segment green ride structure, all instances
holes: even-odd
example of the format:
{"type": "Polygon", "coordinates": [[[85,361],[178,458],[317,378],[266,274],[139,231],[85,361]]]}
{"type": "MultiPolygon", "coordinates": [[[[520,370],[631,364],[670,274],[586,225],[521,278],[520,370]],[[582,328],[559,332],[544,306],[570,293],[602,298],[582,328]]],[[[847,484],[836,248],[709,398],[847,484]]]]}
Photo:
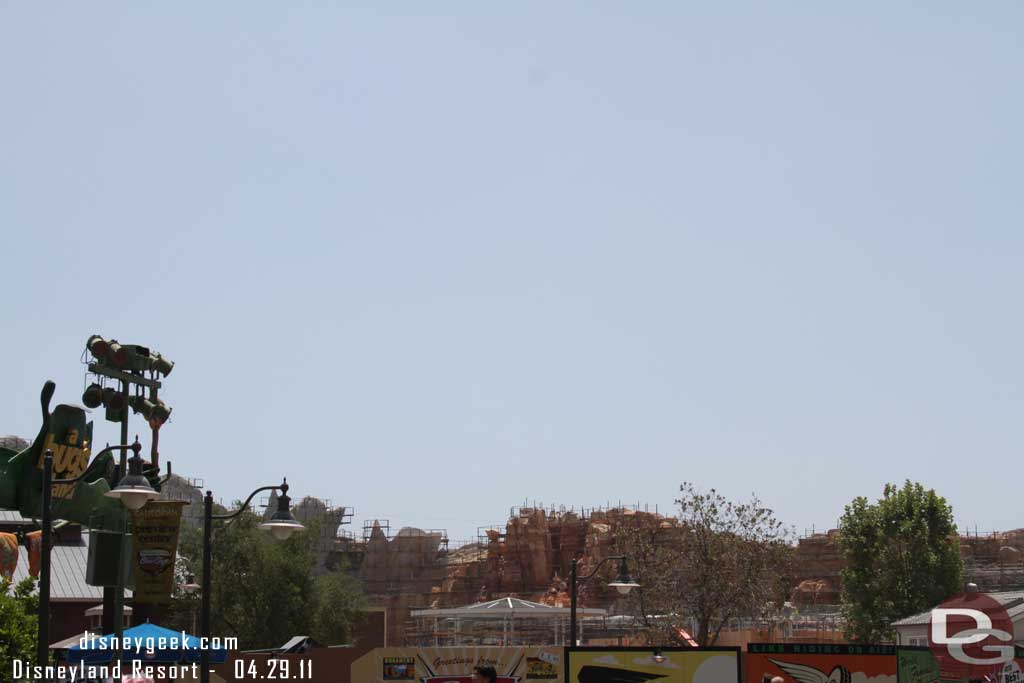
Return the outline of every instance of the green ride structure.
{"type": "MultiPolygon", "coordinates": [[[[117,500],[104,495],[117,485],[118,469],[115,454],[110,451],[103,451],[89,462],[93,449],[92,437],[93,425],[83,408],[75,405],[59,404],[51,412],[49,407],[55,390],[55,383],[47,380],[41,392],[42,427],[30,446],[19,452],[0,446],[0,509],[16,510],[25,518],[39,519],[41,515],[43,476],[43,454],[49,449],[54,455],[53,479],[72,479],[85,475],[79,482],[53,486],[52,503],[52,518],[80,524],[91,529],[115,532],[122,531],[123,508],[117,500]]],[[[148,462],[142,471],[154,489],[159,490],[161,483],[157,467],[148,462]]]]}

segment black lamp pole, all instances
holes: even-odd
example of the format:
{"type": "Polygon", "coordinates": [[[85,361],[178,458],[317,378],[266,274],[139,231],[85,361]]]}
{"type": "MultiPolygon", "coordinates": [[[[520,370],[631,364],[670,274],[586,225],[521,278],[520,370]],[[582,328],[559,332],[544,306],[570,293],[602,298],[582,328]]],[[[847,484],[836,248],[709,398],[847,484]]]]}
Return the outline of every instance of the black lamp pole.
{"type": "Polygon", "coordinates": [[[569,646],[574,648],[577,644],[576,640],[577,624],[577,569],[578,559],[574,557],[571,561],[570,582],[570,639],[569,646]]]}
{"type": "Polygon", "coordinates": [[[578,558],[572,558],[570,572],[570,647],[575,647],[577,643],[577,614],[578,584],[585,582],[594,576],[607,561],[614,560],[620,561],[619,572],[614,581],[607,585],[616,587],[623,595],[637,585],[631,578],[628,571],[626,556],[609,556],[600,561],[591,573],[578,579],[577,574],[578,558]]]}
{"type": "MultiPolygon", "coordinates": [[[[213,515],[213,493],[207,489],[204,499],[203,551],[201,608],[200,679],[201,683],[209,683],[210,677],[209,656],[212,577],[211,573],[212,555],[212,521],[217,520],[232,520],[248,508],[249,503],[261,491],[280,490],[282,495],[278,499],[279,510],[274,519],[291,520],[290,531],[299,530],[303,528],[291,515],[289,508],[288,485],[285,479],[281,485],[260,487],[253,491],[238,510],[232,513],[223,515],[213,515]]],[[[261,526],[270,529],[274,520],[261,526]]]]}
{"type": "MultiPolygon", "coordinates": [[[[212,507],[213,503],[212,492],[207,490],[204,499],[203,564],[201,606],[201,635],[204,639],[209,638],[210,630],[210,605],[212,546],[211,542],[212,526],[212,507]]],[[[205,646],[210,641],[206,640],[200,642],[200,673],[201,683],[209,683],[209,657],[205,646]]]]}
{"type": "Polygon", "coordinates": [[[52,450],[46,450],[44,456],[42,502],[42,523],[40,569],[37,658],[38,666],[45,667],[49,662],[50,577],[51,512],[53,457],[52,450]]]}
{"type": "MultiPolygon", "coordinates": [[[[53,479],[53,450],[46,450],[43,459],[43,479],[41,497],[42,526],[40,557],[37,658],[38,666],[46,666],[49,662],[50,579],[51,569],[52,509],[52,490],[54,486],[76,483],[85,477],[87,473],[71,479],[53,479]]],[[[108,446],[97,454],[97,458],[110,451],[119,450],[133,450],[136,456],[142,447],[137,440],[133,444],[125,445],[108,446]]]]}

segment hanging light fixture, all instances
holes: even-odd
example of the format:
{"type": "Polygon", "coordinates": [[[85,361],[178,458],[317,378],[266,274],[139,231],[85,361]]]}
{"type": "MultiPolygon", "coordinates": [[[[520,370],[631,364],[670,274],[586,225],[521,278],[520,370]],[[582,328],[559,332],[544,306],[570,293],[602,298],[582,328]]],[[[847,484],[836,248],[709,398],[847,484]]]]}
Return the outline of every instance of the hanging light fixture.
{"type": "Polygon", "coordinates": [[[104,392],[103,387],[99,384],[93,381],[84,392],[82,399],[85,406],[91,409],[95,409],[103,404],[104,396],[104,392]]]}
{"type": "Polygon", "coordinates": [[[120,480],[115,488],[103,495],[118,499],[128,509],[133,511],[141,509],[148,502],[158,497],[159,493],[153,489],[149,482],[142,474],[143,461],[139,454],[141,447],[136,436],[136,440],[132,446],[133,455],[128,461],[128,473],[120,480]]]}
{"type": "Polygon", "coordinates": [[[196,583],[194,574],[190,573],[186,577],[186,582],[180,585],[180,587],[185,593],[190,594],[197,592],[200,588],[199,584],[196,583]]]}
{"type": "Polygon", "coordinates": [[[104,338],[99,335],[94,334],[89,337],[86,344],[86,347],[94,358],[99,361],[105,361],[110,350],[110,344],[104,338]]]}
{"type": "Polygon", "coordinates": [[[610,582],[607,586],[614,587],[621,595],[626,595],[634,588],[639,587],[639,584],[635,582],[629,574],[626,557],[621,557],[619,571],[614,581],[610,582]]]}
{"type": "Polygon", "coordinates": [[[290,499],[287,494],[288,488],[285,478],[280,488],[281,494],[277,500],[278,504],[277,510],[271,518],[257,527],[261,529],[271,532],[276,539],[285,540],[290,537],[292,533],[304,531],[305,527],[293,516],[290,510],[290,499]]]}
{"type": "Polygon", "coordinates": [[[129,406],[137,413],[141,414],[146,420],[155,420],[161,424],[168,419],[171,411],[161,399],[153,397],[147,398],[140,395],[129,397],[128,402],[129,406]]]}

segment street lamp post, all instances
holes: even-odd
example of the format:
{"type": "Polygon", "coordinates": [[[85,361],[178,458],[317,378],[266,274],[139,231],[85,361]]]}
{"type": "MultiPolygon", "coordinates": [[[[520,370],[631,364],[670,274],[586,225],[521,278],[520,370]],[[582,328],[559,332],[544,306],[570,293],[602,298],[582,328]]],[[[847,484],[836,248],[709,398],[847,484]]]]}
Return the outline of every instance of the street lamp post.
{"type": "Polygon", "coordinates": [[[293,532],[302,531],[306,528],[295,519],[290,510],[290,499],[286,492],[290,489],[285,478],[281,485],[260,487],[253,491],[238,510],[232,513],[223,515],[213,515],[213,499],[212,492],[208,490],[204,496],[203,555],[201,606],[200,679],[201,683],[209,683],[210,678],[209,657],[211,596],[212,584],[211,568],[212,560],[212,521],[217,520],[230,521],[247,509],[254,496],[263,491],[280,490],[281,494],[278,498],[278,509],[271,519],[257,526],[258,528],[271,532],[274,537],[280,540],[286,540],[293,532]]]}
{"type": "Polygon", "coordinates": [[[46,450],[44,457],[43,485],[42,494],[42,527],[40,557],[40,568],[37,658],[38,665],[45,668],[49,661],[50,571],[51,515],[53,456],[52,450],[46,450]]]}
{"type": "MultiPolygon", "coordinates": [[[[195,576],[190,570],[186,576],[185,583],[180,585],[181,590],[188,595],[194,594],[201,587],[195,583],[195,576]]],[[[194,634],[196,630],[196,614],[193,601],[189,608],[191,620],[191,627],[190,631],[194,634]]]]}
{"type": "MultiPolygon", "coordinates": [[[[150,501],[159,497],[159,493],[152,488],[143,474],[143,461],[140,455],[141,446],[137,436],[131,447],[133,454],[126,464],[123,452],[120,470],[121,478],[116,487],[103,495],[119,500],[127,511],[138,511],[150,501]]],[[[127,537],[128,515],[123,513],[119,546],[117,573],[117,583],[114,596],[114,632],[117,643],[114,649],[115,662],[121,662],[123,650],[123,633],[124,589],[126,581],[126,558],[132,551],[127,545],[127,537]]]]}
{"type": "Polygon", "coordinates": [[[577,614],[578,584],[585,582],[594,576],[607,561],[614,560],[619,560],[620,564],[618,573],[614,580],[607,585],[613,587],[622,595],[628,594],[632,589],[639,586],[630,576],[628,569],[626,556],[611,556],[603,559],[590,574],[578,578],[577,573],[578,558],[573,558],[571,562],[570,581],[570,646],[577,646],[577,614]]]}
{"type": "MultiPolygon", "coordinates": [[[[38,664],[45,667],[49,661],[50,574],[51,568],[52,488],[58,485],[74,484],[83,479],[87,473],[71,479],[53,479],[53,450],[46,450],[43,459],[43,475],[41,533],[37,656],[38,664]]],[[[97,454],[97,458],[111,451],[119,450],[123,452],[131,449],[134,454],[131,461],[138,459],[138,468],[141,473],[141,460],[139,453],[141,446],[136,438],[133,444],[108,446],[97,454]]],[[[144,486],[138,485],[135,500],[142,500],[143,505],[151,498],[158,495],[143,477],[144,486]]],[[[137,509],[129,506],[128,501],[122,498],[122,503],[131,509],[137,509]]],[[[114,491],[106,493],[109,497],[114,491]]]]}

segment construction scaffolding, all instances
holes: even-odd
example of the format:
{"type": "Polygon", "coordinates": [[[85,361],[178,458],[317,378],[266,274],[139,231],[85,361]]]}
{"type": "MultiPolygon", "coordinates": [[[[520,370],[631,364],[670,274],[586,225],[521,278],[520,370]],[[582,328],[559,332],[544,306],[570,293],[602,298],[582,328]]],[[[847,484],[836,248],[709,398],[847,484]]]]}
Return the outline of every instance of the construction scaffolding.
{"type": "Polygon", "coordinates": [[[379,529],[387,541],[392,539],[390,523],[389,519],[369,519],[363,521],[362,532],[362,542],[367,543],[374,534],[374,528],[379,529]]]}
{"type": "MultiPolygon", "coordinates": [[[[763,642],[809,643],[846,642],[843,634],[845,622],[840,605],[821,605],[799,608],[787,602],[779,609],[767,610],[764,614],[754,617],[731,619],[723,628],[719,637],[725,642],[747,642],[759,640],[763,642]]],[[[690,625],[692,632],[696,632],[697,625],[694,620],[690,625]]]]}
{"type": "Polygon", "coordinates": [[[992,532],[982,535],[977,532],[964,534],[960,540],[961,552],[964,562],[964,573],[966,580],[977,584],[983,592],[993,592],[1018,591],[1024,590],[1024,529],[1005,532],[992,532]]]}

